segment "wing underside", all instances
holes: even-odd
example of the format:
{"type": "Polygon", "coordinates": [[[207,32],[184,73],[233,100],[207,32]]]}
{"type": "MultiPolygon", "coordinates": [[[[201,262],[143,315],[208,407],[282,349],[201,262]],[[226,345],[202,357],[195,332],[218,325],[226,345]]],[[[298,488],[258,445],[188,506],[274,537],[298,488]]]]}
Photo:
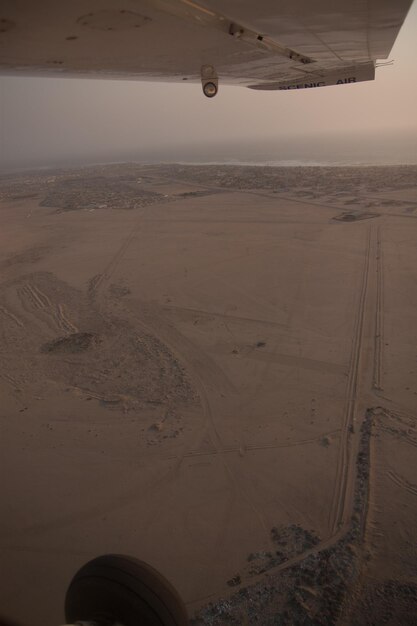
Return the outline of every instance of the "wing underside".
{"type": "Polygon", "coordinates": [[[213,66],[222,83],[244,85],[256,89],[296,89],[355,82],[373,79],[376,60],[387,58],[412,0],[231,0],[78,0],[61,3],[54,0],[5,0],[0,15],[0,74],[78,76],[173,81],[200,81],[201,66],[213,66]]]}

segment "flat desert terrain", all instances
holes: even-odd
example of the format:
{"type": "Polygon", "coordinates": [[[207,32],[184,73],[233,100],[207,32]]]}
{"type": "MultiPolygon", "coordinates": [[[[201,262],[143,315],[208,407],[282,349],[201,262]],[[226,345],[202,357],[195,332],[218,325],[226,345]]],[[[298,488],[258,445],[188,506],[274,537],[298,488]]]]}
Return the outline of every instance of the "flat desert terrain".
{"type": "Polygon", "coordinates": [[[186,602],[193,624],[413,624],[417,607],[417,167],[293,168],[124,164],[4,175],[0,178],[0,482],[0,611],[25,626],[61,625],[65,592],[74,572],[89,559],[104,553],[130,554],[151,563],[173,583],[186,602]]]}

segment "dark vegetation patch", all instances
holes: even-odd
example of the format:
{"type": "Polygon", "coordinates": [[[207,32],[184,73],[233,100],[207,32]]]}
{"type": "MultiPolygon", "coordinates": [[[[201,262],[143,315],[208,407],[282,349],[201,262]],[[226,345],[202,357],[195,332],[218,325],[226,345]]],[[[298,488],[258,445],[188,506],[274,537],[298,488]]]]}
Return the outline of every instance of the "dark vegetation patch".
{"type": "Polygon", "coordinates": [[[334,217],[333,219],[337,221],[348,222],[352,222],[364,220],[379,217],[379,213],[359,213],[347,212],[343,212],[342,214],[334,217]]]}
{"type": "Polygon", "coordinates": [[[111,284],[109,289],[112,296],[119,298],[129,295],[131,293],[130,289],[126,286],[125,285],[111,284]]]}
{"type": "Polygon", "coordinates": [[[7,258],[0,262],[0,267],[5,268],[10,267],[14,265],[33,264],[45,257],[45,254],[51,249],[46,246],[35,246],[24,251],[24,252],[15,254],[7,258]]]}
{"type": "Polygon", "coordinates": [[[266,551],[251,553],[247,559],[250,564],[249,575],[258,575],[267,571],[310,549],[319,543],[320,539],[314,532],[303,529],[300,525],[292,524],[288,526],[276,527],[271,528],[271,538],[276,547],[276,551],[266,551]]]}
{"type": "Polygon", "coordinates": [[[86,351],[93,347],[99,343],[99,339],[96,334],[85,332],[75,333],[54,340],[43,345],[40,351],[47,353],[77,353],[86,351]]]}
{"type": "Polygon", "coordinates": [[[212,195],[219,193],[219,191],[217,190],[198,190],[200,191],[181,192],[183,193],[175,194],[175,197],[186,198],[194,198],[207,196],[212,195]]]}
{"type": "Polygon", "coordinates": [[[370,626],[391,625],[411,626],[417,624],[417,586],[412,583],[395,580],[387,580],[378,585],[374,585],[370,586],[358,605],[352,622],[358,626],[370,626]]]}
{"type": "Polygon", "coordinates": [[[10,199],[13,200],[18,200],[34,198],[38,197],[38,194],[36,193],[20,193],[22,194],[17,194],[10,196],[10,199]]]}

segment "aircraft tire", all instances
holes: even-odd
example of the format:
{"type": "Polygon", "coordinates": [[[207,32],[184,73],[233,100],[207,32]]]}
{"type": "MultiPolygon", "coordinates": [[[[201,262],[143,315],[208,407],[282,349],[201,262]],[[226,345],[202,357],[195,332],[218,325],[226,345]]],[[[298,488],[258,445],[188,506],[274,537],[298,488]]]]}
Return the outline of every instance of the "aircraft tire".
{"type": "Polygon", "coordinates": [[[124,626],[185,626],[189,623],[185,606],[174,587],[158,572],[146,563],[128,556],[118,555],[105,555],[94,559],[86,564],[75,574],[68,588],[65,600],[65,616],[69,624],[79,621],[91,621],[100,626],[111,626],[114,622],[124,626]]]}

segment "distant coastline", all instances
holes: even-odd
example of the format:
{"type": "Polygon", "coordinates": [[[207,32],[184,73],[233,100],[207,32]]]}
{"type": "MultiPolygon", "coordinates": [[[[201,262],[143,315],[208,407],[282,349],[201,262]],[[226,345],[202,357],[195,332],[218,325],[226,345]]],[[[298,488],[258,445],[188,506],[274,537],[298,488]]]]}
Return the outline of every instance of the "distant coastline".
{"type": "Polygon", "coordinates": [[[77,168],[131,164],[144,165],[168,165],[173,164],[187,166],[215,166],[256,167],[312,167],[347,167],[384,167],[413,166],[417,165],[417,154],[415,159],[398,157],[389,159],[384,156],[380,158],[367,158],[361,159],[349,158],[337,160],[333,159],[323,159],[317,160],[305,158],[295,159],[263,159],[211,158],[181,159],[169,158],[146,158],[142,159],[132,158],[123,158],[119,160],[110,159],[96,160],[98,159],[63,160],[59,159],[53,162],[38,164],[23,164],[19,166],[15,164],[7,164],[0,168],[0,176],[27,171],[45,171],[59,169],[72,169],[77,168]]]}
{"type": "Polygon", "coordinates": [[[88,161],[79,163],[71,162],[61,162],[39,165],[30,165],[19,167],[12,166],[0,169],[0,178],[16,175],[33,173],[38,174],[52,174],[59,171],[91,169],[115,166],[163,166],[203,167],[258,168],[286,168],[290,169],[303,168],[313,169],[330,168],[337,169],[380,168],[417,167],[417,162],[386,162],[382,163],[368,162],[356,162],[296,161],[258,161],[216,160],[204,161],[144,160],[121,160],[119,161],[88,161]]]}
{"type": "Polygon", "coordinates": [[[280,142],[264,139],[229,142],[224,144],[217,142],[201,145],[168,146],[164,147],[144,147],[142,151],[136,150],[109,153],[76,155],[63,154],[54,156],[39,155],[39,158],[30,158],[19,160],[4,156],[0,163],[0,174],[7,174],[30,170],[44,171],[52,169],[120,165],[128,163],[140,165],[172,164],[202,166],[303,167],[353,167],[417,165],[417,134],[392,133],[379,136],[371,135],[358,137],[332,136],[287,137],[280,142]]]}
{"type": "MultiPolygon", "coordinates": [[[[194,165],[198,166],[211,165],[231,166],[254,167],[391,167],[400,166],[417,165],[417,160],[414,162],[397,160],[378,162],[369,160],[359,161],[354,160],[332,161],[324,161],[298,160],[275,160],[243,161],[231,159],[229,160],[193,161],[174,161],[173,163],[186,166],[194,165]]],[[[161,164],[172,163],[172,161],[160,161],[161,164]]]]}

